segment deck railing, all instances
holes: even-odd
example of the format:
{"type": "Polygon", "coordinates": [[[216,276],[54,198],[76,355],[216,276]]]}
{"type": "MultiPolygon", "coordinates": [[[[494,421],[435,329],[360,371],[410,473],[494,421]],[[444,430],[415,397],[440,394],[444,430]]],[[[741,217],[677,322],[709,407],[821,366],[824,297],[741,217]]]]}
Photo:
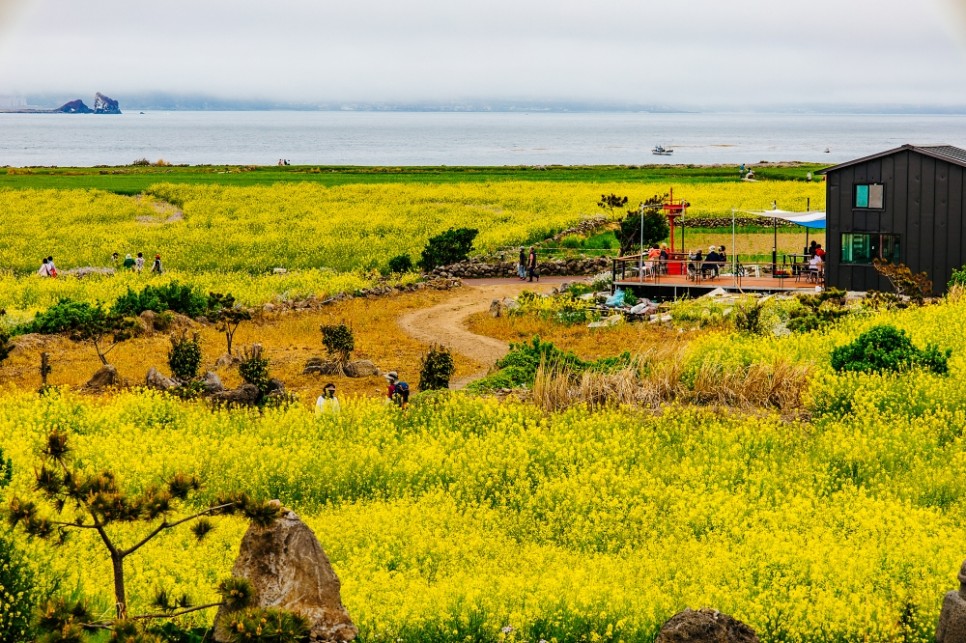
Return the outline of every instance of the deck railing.
{"type": "Polygon", "coordinates": [[[667,259],[649,259],[640,255],[627,255],[613,259],[613,282],[618,283],[638,283],[643,284],[685,286],[689,285],[704,286],[716,284],[727,287],[740,288],[744,285],[753,286],[759,289],[778,290],[798,290],[811,286],[824,284],[824,272],[811,269],[802,255],[783,255],[781,263],[743,263],[740,257],[729,257],[725,261],[711,262],[704,260],[694,260],[681,253],[674,253],[667,259]]]}

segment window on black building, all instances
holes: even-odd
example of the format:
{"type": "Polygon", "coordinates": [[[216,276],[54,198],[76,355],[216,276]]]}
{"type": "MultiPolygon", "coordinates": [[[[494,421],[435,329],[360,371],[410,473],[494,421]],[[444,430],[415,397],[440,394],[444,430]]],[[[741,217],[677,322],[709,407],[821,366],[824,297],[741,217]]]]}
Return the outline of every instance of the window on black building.
{"type": "Polygon", "coordinates": [[[874,259],[879,259],[892,263],[898,263],[900,259],[900,235],[875,233],[843,233],[841,239],[841,264],[871,264],[874,259]]]}
{"type": "Polygon", "coordinates": [[[856,184],[854,187],[854,207],[866,209],[883,209],[884,205],[884,185],[874,183],[872,184],[856,184]]]}

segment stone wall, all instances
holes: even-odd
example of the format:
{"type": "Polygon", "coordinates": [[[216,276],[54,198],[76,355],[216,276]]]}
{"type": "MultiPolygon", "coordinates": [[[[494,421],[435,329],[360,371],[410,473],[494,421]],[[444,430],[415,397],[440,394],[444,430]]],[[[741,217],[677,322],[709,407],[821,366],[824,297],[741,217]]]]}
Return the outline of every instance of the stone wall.
{"type": "MultiPolygon", "coordinates": [[[[496,278],[513,277],[517,275],[517,265],[515,261],[497,261],[474,258],[459,263],[437,268],[429,276],[449,279],[496,278]]],[[[563,275],[572,276],[593,275],[612,267],[612,257],[577,257],[575,258],[538,260],[538,275],[545,276],[563,275]]]]}

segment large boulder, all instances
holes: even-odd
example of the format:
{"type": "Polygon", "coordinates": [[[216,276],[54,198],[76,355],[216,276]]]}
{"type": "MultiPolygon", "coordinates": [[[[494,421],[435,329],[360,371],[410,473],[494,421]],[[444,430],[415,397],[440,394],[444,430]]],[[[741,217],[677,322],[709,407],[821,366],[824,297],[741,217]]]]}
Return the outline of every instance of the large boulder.
{"type": "MultiPolygon", "coordinates": [[[[253,585],[255,604],[259,607],[281,609],[294,612],[306,618],[310,626],[310,639],[316,641],[342,642],[354,640],[358,632],[342,602],[340,592],[340,582],[312,530],[293,511],[287,511],[269,527],[250,526],[241,543],[239,554],[232,571],[233,576],[246,579],[253,585]]],[[[227,641],[228,637],[224,625],[228,612],[222,606],[215,618],[215,641],[227,641]]]]}
{"type": "Polygon", "coordinates": [[[750,627],[728,615],[709,609],[692,610],[686,609],[672,617],[663,625],[654,643],[758,643],[759,639],[754,631],[750,627]]]}
{"type": "Polygon", "coordinates": [[[251,406],[257,404],[260,397],[260,390],[255,386],[248,383],[244,383],[236,389],[226,390],[213,394],[211,398],[213,401],[229,405],[242,406],[251,406]]]}
{"type": "Polygon", "coordinates": [[[370,360],[357,360],[351,362],[346,365],[344,371],[346,376],[354,378],[370,377],[379,374],[379,370],[370,360]]]}
{"type": "Polygon", "coordinates": [[[224,391],[224,386],[219,376],[215,372],[207,371],[204,375],[201,381],[202,387],[207,394],[214,394],[224,391]]]}
{"type": "Polygon", "coordinates": [[[146,376],[145,384],[147,388],[152,389],[166,391],[170,389],[178,387],[179,383],[174,379],[161,374],[156,368],[152,367],[148,372],[146,376]]]}
{"type": "Polygon", "coordinates": [[[117,387],[122,385],[122,381],[116,369],[113,365],[108,364],[99,369],[84,386],[84,390],[91,392],[100,392],[113,387],[117,387]]]}
{"type": "Polygon", "coordinates": [[[966,561],[964,561],[958,575],[961,588],[957,591],[950,591],[945,595],[935,638],[938,643],[966,643],[966,561]]]}

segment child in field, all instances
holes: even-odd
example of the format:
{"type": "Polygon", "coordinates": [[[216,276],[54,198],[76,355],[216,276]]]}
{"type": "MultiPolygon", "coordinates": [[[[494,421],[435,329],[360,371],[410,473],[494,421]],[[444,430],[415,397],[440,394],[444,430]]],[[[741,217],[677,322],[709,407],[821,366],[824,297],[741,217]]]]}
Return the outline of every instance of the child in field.
{"type": "Polygon", "coordinates": [[[393,403],[404,409],[408,407],[409,391],[409,387],[408,383],[399,380],[397,371],[391,371],[384,376],[388,383],[387,398],[393,403]]]}
{"type": "Polygon", "coordinates": [[[143,269],[145,264],[145,260],[142,252],[138,252],[137,257],[135,261],[135,270],[139,273],[141,273],[143,269]]]}
{"type": "Polygon", "coordinates": [[[152,266],[151,271],[152,273],[161,274],[163,271],[161,260],[161,256],[158,254],[156,254],[152,266]]]}

